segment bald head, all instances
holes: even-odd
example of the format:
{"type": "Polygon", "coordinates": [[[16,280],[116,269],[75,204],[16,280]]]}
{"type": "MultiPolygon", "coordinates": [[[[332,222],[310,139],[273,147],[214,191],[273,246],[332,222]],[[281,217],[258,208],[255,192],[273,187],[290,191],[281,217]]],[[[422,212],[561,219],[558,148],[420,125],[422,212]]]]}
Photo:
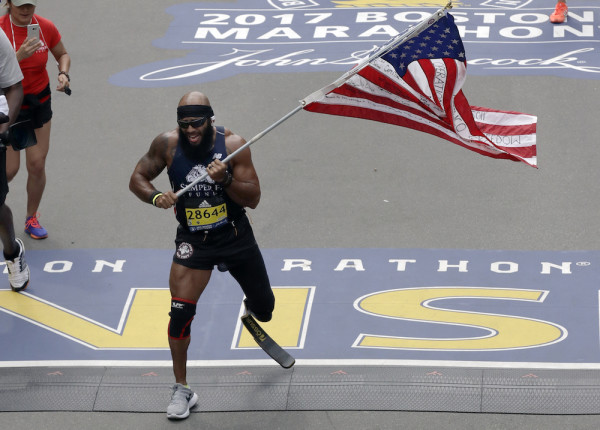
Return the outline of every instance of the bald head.
{"type": "Polygon", "coordinates": [[[177,116],[178,120],[193,118],[211,118],[215,115],[208,99],[202,92],[194,91],[186,94],[181,98],[177,110],[177,116]]]}
{"type": "Polygon", "coordinates": [[[193,105],[201,105],[210,106],[210,103],[208,97],[202,93],[197,91],[193,91],[186,94],[181,98],[178,106],[193,105]]]}

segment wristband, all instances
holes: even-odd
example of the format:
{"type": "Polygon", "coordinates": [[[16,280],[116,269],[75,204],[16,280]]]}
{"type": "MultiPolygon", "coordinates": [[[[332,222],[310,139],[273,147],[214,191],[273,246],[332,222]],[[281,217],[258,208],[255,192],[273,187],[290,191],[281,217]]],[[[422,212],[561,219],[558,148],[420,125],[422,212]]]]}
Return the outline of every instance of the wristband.
{"type": "Polygon", "coordinates": [[[69,83],[70,81],[70,77],[68,73],[64,71],[61,71],[57,74],[59,75],[64,74],[67,78],[69,83]]]}
{"type": "Polygon", "coordinates": [[[226,171],[225,174],[226,174],[225,179],[221,182],[219,182],[219,186],[220,185],[224,188],[228,187],[232,183],[233,179],[233,175],[228,171],[226,171]]]}
{"type": "Polygon", "coordinates": [[[156,201],[159,197],[163,195],[163,193],[158,191],[155,191],[151,196],[149,200],[152,205],[156,206],[156,201]]]}

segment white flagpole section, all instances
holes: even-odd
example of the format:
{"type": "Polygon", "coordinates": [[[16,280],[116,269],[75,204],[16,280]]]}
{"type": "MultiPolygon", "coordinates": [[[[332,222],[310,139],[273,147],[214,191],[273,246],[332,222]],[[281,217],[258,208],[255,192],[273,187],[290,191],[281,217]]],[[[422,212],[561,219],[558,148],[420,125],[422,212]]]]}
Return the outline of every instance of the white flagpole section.
{"type": "Polygon", "coordinates": [[[416,36],[439,20],[444,15],[446,10],[452,8],[451,0],[445,7],[440,9],[429,17],[415,26],[410,28],[403,34],[397,36],[381,47],[375,52],[367,58],[363,60],[352,69],[331,84],[311,94],[304,99],[300,101],[301,105],[305,106],[320,99],[331,91],[340,86],[345,82],[364,68],[369,63],[374,59],[379,57],[416,36]]]}
{"type": "MultiPolygon", "coordinates": [[[[452,8],[451,0],[444,8],[442,8],[415,26],[410,28],[402,35],[397,36],[381,47],[375,52],[341,77],[331,84],[317,91],[300,101],[300,105],[247,142],[242,146],[221,161],[225,163],[234,157],[241,151],[248,147],[295,114],[301,110],[308,104],[318,100],[334,89],[340,86],[351,77],[357,73],[371,61],[419,34],[436,22],[444,15],[446,10],[452,8]]],[[[176,192],[177,197],[179,197],[208,176],[208,173],[205,173],[185,187],[176,192]]]]}

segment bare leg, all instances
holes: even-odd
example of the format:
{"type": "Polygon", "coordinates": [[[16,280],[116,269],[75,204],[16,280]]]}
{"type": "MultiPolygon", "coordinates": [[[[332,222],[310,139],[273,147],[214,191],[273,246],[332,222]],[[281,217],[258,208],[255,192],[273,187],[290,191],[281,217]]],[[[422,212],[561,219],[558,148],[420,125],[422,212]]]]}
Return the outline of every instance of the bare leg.
{"type": "Polygon", "coordinates": [[[11,146],[7,146],[6,151],[6,171],[7,181],[10,182],[17,174],[20,167],[20,151],[15,151],[11,146]]]}
{"type": "Polygon", "coordinates": [[[46,184],[45,162],[49,149],[49,145],[51,125],[51,120],[35,131],[37,144],[26,149],[26,162],[28,174],[27,185],[27,216],[33,216],[38,210],[46,184]]]}
{"type": "MultiPolygon", "coordinates": [[[[178,298],[197,302],[209,281],[211,276],[212,270],[200,270],[192,269],[173,263],[171,267],[169,282],[171,294],[171,298],[178,298]]],[[[169,336],[169,342],[173,363],[173,370],[176,382],[187,386],[187,353],[191,339],[191,337],[184,339],[174,339],[169,336]]]]}
{"type": "Polygon", "coordinates": [[[187,385],[187,370],[186,366],[187,362],[187,352],[191,340],[191,336],[185,339],[174,339],[169,337],[169,347],[170,347],[173,364],[173,371],[175,378],[175,382],[183,385],[187,385]]]}
{"type": "Polygon", "coordinates": [[[0,208],[0,239],[3,243],[4,253],[5,256],[11,256],[16,254],[19,250],[18,244],[16,243],[14,229],[12,213],[9,207],[4,203],[0,208]]]}

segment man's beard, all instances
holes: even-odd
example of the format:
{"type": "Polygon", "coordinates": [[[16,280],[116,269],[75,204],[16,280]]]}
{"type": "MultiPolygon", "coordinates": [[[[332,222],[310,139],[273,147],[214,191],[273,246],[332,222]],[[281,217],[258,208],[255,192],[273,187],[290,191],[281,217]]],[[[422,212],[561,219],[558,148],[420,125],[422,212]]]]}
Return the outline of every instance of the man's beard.
{"type": "Polygon", "coordinates": [[[183,151],[185,156],[190,159],[196,161],[202,161],[209,153],[213,146],[213,138],[212,127],[207,128],[207,132],[203,134],[201,140],[198,145],[192,145],[183,131],[179,128],[179,144],[183,151]]]}

